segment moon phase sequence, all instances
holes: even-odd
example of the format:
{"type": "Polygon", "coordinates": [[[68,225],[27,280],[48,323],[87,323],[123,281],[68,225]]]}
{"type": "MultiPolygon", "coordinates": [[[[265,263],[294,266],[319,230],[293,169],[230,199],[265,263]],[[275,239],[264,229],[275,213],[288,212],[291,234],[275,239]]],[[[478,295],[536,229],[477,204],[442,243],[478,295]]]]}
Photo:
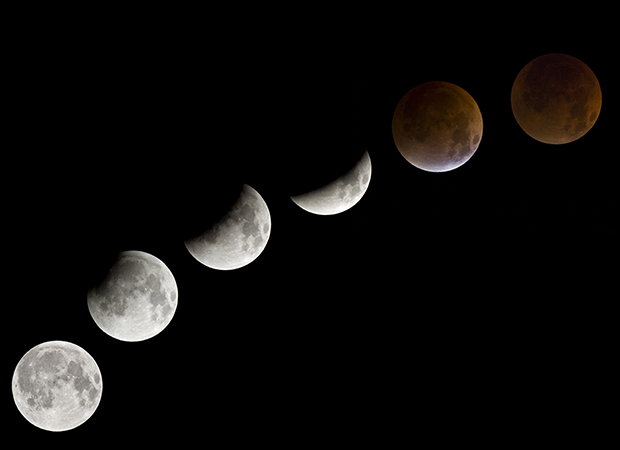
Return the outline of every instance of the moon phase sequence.
{"type": "Polygon", "coordinates": [[[146,340],[160,333],[170,322],[176,310],[178,298],[177,285],[172,274],[162,261],[150,254],[138,251],[127,251],[119,254],[117,259],[104,281],[98,286],[89,291],[87,297],[89,310],[93,319],[102,330],[111,336],[120,340],[132,342],[146,340]]]}
{"type": "Polygon", "coordinates": [[[394,141],[398,150],[407,161],[416,167],[429,172],[443,172],[455,169],[469,160],[477,149],[482,138],[483,124],[481,113],[475,101],[465,90],[451,83],[438,81],[422,83],[410,90],[397,104],[392,121],[392,132],[394,141]]]}
{"type": "Polygon", "coordinates": [[[15,368],[12,384],[13,397],[19,412],[33,425],[48,431],[64,431],[72,429],[80,425],[90,418],[99,405],[103,387],[101,373],[94,359],[82,348],[72,343],[61,341],[51,341],[37,345],[24,355],[15,368]]]}
{"type": "Polygon", "coordinates": [[[587,65],[572,56],[561,54],[549,54],[538,57],[527,64],[518,74],[513,85],[511,95],[511,103],[514,116],[520,127],[531,137],[541,142],[551,144],[565,144],[580,138],[590,130],[600,114],[602,99],[600,85],[595,75],[587,65]]]}
{"type": "Polygon", "coordinates": [[[367,150],[353,167],[346,173],[332,182],[322,187],[309,192],[291,197],[294,202],[303,209],[309,212],[320,215],[330,215],[340,213],[349,209],[359,202],[368,188],[371,176],[371,161],[367,150]]]}
{"type": "MultiPolygon", "coordinates": [[[[432,81],[415,86],[401,98],[392,115],[391,128],[394,144],[407,163],[427,172],[446,172],[458,168],[471,159],[481,143],[483,132],[483,119],[478,105],[471,95],[460,87],[448,82],[432,81]]],[[[600,115],[602,98],[600,85],[593,71],[576,57],[556,53],[535,58],[522,68],[514,80],[510,97],[512,112],[517,123],[528,136],[545,144],[565,144],[579,139],[589,132],[600,115]]],[[[19,361],[13,373],[12,392],[15,404],[23,417],[36,427],[54,432],[74,429],[89,420],[99,406],[102,394],[102,374],[93,357],[77,345],[63,341],[48,341],[33,347],[19,361]]],[[[106,334],[121,341],[130,342],[144,341],[158,335],[170,324],[178,306],[178,288],[171,270],[157,257],[141,251],[124,251],[118,255],[101,282],[87,292],[87,306],[93,321],[106,334]]],[[[177,241],[179,245],[183,240],[189,254],[202,265],[227,272],[249,265],[263,253],[270,238],[272,226],[269,208],[261,195],[250,186],[244,184],[238,195],[232,190],[234,201],[223,195],[224,211],[214,207],[207,221],[217,217],[213,226],[198,222],[177,241]]],[[[302,209],[315,215],[335,215],[347,211],[359,203],[367,191],[372,175],[370,154],[366,150],[357,161],[344,169],[329,152],[339,146],[325,146],[328,157],[309,158],[308,153],[295,148],[312,180],[297,185],[291,200],[302,209]],[[316,165],[307,170],[308,159],[317,160],[316,165]],[[331,168],[324,173],[315,168],[331,168]]],[[[358,157],[362,149],[357,142],[349,145],[357,153],[351,162],[358,157]]],[[[374,161],[378,174],[383,169],[381,157],[377,157],[374,161]]],[[[294,165],[290,177],[295,177],[300,173],[294,165]]],[[[201,200],[205,190],[196,190],[201,200]]],[[[194,196],[189,204],[195,212],[194,196]]],[[[211,174],[199,179],[201,184],[211,174]]],[[[195,264],[187,254],[183,256],[195,264]]],[[[504,97],[507,106],[507,90],[504,97]]]]}
{"type": "Polygon", "coordinates": [[[254,261],[262,252],[265,248],[271,232],[271,218],[267,205],[258,192],[248,185],[244,185],[239,196],[230,209],[215,225],[207,229],[199,235],[184,242],[186,248],[195,259],[206,266],[220,270],[231,270],[243,267],[254,261]]]}

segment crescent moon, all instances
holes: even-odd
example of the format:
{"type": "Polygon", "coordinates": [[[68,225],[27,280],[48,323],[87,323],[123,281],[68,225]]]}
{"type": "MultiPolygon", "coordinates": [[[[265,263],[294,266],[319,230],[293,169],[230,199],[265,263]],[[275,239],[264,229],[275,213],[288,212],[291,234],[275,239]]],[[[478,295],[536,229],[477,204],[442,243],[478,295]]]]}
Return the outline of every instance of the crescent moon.
{"type": "Polygon", "coordinates": [[[372,170],[370,157],[367,150],[350,170],[340,177],[324,186],[306,193],[290,197],[294,202],[303,209],[309,212],[319,215],[331,215],[340,213],[349,209],[359,202],[367,190],[371,177],[372,170]]]}
{"type": "Polygon", "coordinates": [[[246,266],[256,259],[263,251],[269,238],[271,229],[271,218],[267,205],[258,192],[248,185],[244,185],[238,198],[229,211],[224,215],[220,221],[199,235],[185,241],[186,248],[197,261],[208,267],[220,270],[232,270],[246,266]]]}

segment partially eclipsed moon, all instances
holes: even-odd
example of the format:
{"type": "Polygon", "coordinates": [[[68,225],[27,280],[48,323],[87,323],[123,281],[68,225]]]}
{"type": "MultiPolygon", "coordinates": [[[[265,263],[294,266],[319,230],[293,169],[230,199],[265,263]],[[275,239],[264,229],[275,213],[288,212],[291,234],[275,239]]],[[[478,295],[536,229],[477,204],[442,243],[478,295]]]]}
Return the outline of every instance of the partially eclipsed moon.
{"type": "Polygon", "coordinates": [[[347,173],[330,183],[322,187],[309,192],[291,197],[294,202],[303,209],[312,213],[320,215],[328,215],[337,214],[347,210],[358,203],[368,188],[371,176],[371,162],[368,152],[365,152],[358,162],[347,173]]]}
{"type": "Polygon", "coordinates": [[[462,88],[447,82],[434,81],[421,84],[408,92],[397,104],[392,121],[392,130],[394,141],[399,151],[406,160],[418,168],[432,172],[444,172],[457,168],[469,160],[477,149],[482,138],[483,124],[481,113],[474,99],[462,88]]]}
{"type": "Polygon", "coordinates": [[[40,344],[30,350],[21,358],[14,372],[12,384],[13,396],[18,410],[29,422],[38,427],[50,431],[65,431],[75,428],[90,418],[99,404],[102,392],[102,382],[101,373],[94,359],[82,348],[72,343],[61,341],[52,341],[40,344]]]}
{"type": "Polygon", "coordinates": [[[516,77],[511,94],[511,102],[513,113],[520,127],[531,137],[541,142],[551,144],[562,144],[572,142],[586,134],[592,127],[599,116],[602,100],[600,85],[595,75],[588,66],[576,58],[562,54],[547,54],[534,59],[525,66],[516,77]]]}
{"type": "Polygon", "coordinates": [[[88,292],[87,297],[89,310],[93,319],[102,330],[111,336],[120,340],[134,342],[148,339],[160,333],[170,322],[176,310],[178,298],[178,291],[175,279],[170,271],[162,261],[150,254],[138,251],[127,251],[120,254],[103,282],[88,292]]]}
{"type": "Polygon", "coordinates": [[[247,265],[256,259],[263,251],[269,238],[271,229],[271,220],[269,211],[266,203],[256,190],[247,185],[244,185],[238,198],[229,211],[213,226],[206,230],[201,234],[184,242],[185,246],[193,257],[201,263],[211,268],[222,270],[230,270],[239,268],[247,265]]]}

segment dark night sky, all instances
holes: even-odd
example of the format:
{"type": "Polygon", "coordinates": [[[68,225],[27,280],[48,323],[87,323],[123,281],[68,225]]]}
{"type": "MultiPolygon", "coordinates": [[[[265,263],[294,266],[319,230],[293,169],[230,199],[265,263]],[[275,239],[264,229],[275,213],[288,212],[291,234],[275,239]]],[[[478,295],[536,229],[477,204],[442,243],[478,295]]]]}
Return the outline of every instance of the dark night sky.
{"type": "MultiPolygon", "coordinates": [[[[158,433],[199,437],[204,440],[304,442],[333,432],[382,440],[387,436],[441,434],[444,427],[476,437],[484,425],[508,433],[512,426],[530,428],[557,409],[567,411],[600,394],[592,380],[604,377],[612,298],[611,277],[617,277],[618,223],[617,143],[611,146],[617,93],[609,45],[594,45],[575,30],[576,16],[552,33],[534,20],[520,33],[515,22],[484,22],[470,31],[445,31],[445,22],[433,20],[410,31],[368,19],[347,33],[319,20],[299,30],[298,25],[240,27],[219,33],[173,21],[115,20],[63,52],[38,42],[25,85],[38,86],[15,122],[44,125],[23,128],[22,190],[30,192],[27,204],[11,198],[14,264],[11,275],[20,287],[13,302],[15,327],[28,332],[12,337],[5,382],[24,352],[46,340],[68,340],[87,349],[101,367],[105,388],[100,408],[87,423],[55,440],[102,434],[101,441],[114,442],[118,434],[155,443],[158,433]],[[537,142],[521,131],[510,110],[510,89],[519,70],[533,58],[554,51],[581,58],[598,76],[603,95],[602,113],[590,132],[574,143],[554,147],[537,142]],[[415,85],[432,80],[449,81],[468,91],[478,103],[485,124],[481,145],[468,163],[449,173],[428,173],[414,168],[398,153],[391,136],[391,117],[398,100],[415,85]],[[180,302],[173,321],[162,334],[142,343],[123,343],[104,335],[90,318],[85,301],[86,288],[112,255],[122,250],[142,250],[161,258],[176,276],[180,302]],[[225,204],[239,182],[253,186],[269,204],[273,230],[265,251],[251,264],[235,271],[216,271],[198,264],[184,248],[183,241],[210,213],[225,204]],[[335,216],[315,216],[300,209],[288,198],[299,183],[327,179],[367,149],[374,170],[367,194],[350,210],[335,216]],[[27,161],[41,154],[36,167],[29,171],[27,161]],[[586,382],[589,395],[574,387],[586,382]]],[[[21,418],[6,390],[4,401],[19,433],[47,436],[21,418]]],[[[599,34],[602,44],[606,27],[590,27],[599,34]]]]}

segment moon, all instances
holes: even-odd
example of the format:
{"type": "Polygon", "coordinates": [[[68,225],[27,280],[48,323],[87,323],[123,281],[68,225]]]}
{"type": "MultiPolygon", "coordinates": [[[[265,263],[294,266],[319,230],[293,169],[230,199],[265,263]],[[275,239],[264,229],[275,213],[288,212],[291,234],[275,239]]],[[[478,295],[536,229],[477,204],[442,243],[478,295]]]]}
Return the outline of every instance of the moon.
{"type": "Polygon", "coordinates": [[[12,385],[13,398],[19,411],[31,424],[48,431],[66,431],[79,426],[91,417],[99,405],[103,387],[101,373],[94,359],[81,347],[65,341],[51,341],[37,345],[25,354],[18,363],[13,374],[12,385]]]}
{"type": "Polygon", "coordinates": [[[240,195],[227,213],[214,225],[197,236],[185,241],[186,248],[195,259],[206,266],[220,270],[231,270],[246,266],[256,259],[263,251],[269,239],[271,228],[271,218],[267,205],[258,192],[248,185],[243,185],[240,195]]]}
{"type": "Polygon", "coordinates": [[[588,132],[597,120],[601,109],[602,97],[600,86],[596,76],[588,66],[576,58],[568,55],[556,53],[541,56],[528,63],[518,74],[512,87],[511,101],[514,117],[521,128],[531,137],[541,142],[551,144],[564,144],[577,140],[588,132]]]}
{"type": "Polygon", "coordinates": [[[332,182],[322,187],[309,192],[291,197],[294,202],[303,209],[309,212],[320,215],[331,215],[340,213],[349,209],[360,201],[367,190],[371,176],[371,161],[367,150],[353,167],[346,173],[332,182]]]}
{"type": "Polygon", "coordinates": [[[413,87],[397,104],[392,121],[392,133],[395,144],[402,156],[410,163],[416,167],[429,172],[445,172],[459,167],[469,160],[477,149],[482,138],[483,124],[481,113],[476,102],[465,90],[451,83],[439,81],[432,81],[413,87]]]}
{"type": "Polygon", "coordinates": [[[122,341],[133,342],[146,340],[160,333],[170,322],[177,308],[178,294],[176,282],[171,272],[163,262],[154,256],[140,251],[126,251],[119,254],[115,262],[102,282],[88,292],[87,297],[90,314],[98,326],[107,334],[122,341]]]}

